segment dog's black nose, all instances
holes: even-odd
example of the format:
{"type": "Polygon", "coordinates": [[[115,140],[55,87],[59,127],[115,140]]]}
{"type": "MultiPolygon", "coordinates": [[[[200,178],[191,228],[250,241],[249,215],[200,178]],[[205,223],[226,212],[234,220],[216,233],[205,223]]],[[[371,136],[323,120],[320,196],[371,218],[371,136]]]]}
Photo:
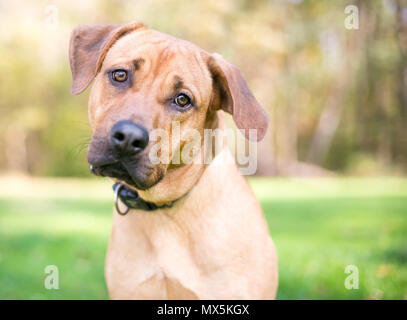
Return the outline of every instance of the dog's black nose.
{"type": "Polygon", "coordinates": [[[122,155],[127,156],[131,156],[136,154],[142,151],[148,145],[149,139],[149,135],[147,130],[141,125],[134,123],[130,121],[119,121],[112,127],[110,135],[112,144],[117,151],[122,155]]]}

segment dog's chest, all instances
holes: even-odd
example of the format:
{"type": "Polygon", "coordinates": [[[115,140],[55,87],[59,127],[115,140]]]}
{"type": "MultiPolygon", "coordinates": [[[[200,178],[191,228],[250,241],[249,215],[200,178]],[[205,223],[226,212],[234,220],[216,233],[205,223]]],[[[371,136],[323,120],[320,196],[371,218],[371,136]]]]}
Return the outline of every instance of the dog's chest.
{"type": "Polygon", "coordinates": [[[128,270],[122,270],[119,274],[116,269],[115,274],[106,275],[107,282],[110,296],[113,299],[199,299],[198,294],[190,287],[191,283],[185,283],[185,279],[183,280],[182,276],[172,275],[168,275],[165,270],[165,268],[163,268],[157,264],[153,267],[146,268],[142,270],[136,269],[131,270],[131,265],[128,265],[128,270]],[[141,270],[142,274],[134,275],[141,270]],[[148,274],[144,273],[148,270],[148,274]]]}
{"type": "Polygon", "coordinates": [[[130,298],[135,299],[197,299],[200,286],[202,282],[198,266],[195,264],[188,245],[184,244],[185,239],[177,236],[179,234],[166,230],[156,229],[153,233],[151,228],[147,234],[141,227],[137,232],[133,232],[129,239],[129,233],[123,236],[125,230],[114,230],[109,245],[106,263],[106,279],[111,298],[125,299],[130,298]]]}

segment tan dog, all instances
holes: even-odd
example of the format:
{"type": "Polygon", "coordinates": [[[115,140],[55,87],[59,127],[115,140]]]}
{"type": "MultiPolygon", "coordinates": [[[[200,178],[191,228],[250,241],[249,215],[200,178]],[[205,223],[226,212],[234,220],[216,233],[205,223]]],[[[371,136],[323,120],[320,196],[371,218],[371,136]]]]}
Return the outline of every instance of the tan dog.
{"type": "MultiPolygon", "coordinates": [[[[121,181],[131,190],[137,190],[142,200],[156,205],[155,211],[133,209],[125,216],[114,214],[113,228],[107,254],[105,274],[110,297],[116,299],[275,299],[277,284],[277,261],[274,247],[260,206],[245,179],[240,175],[233,158],[226,148],[208,165],[203,163],[153,164],[149,156],[152,146],[149,135],[153,129],[163,129],[172,137],[172,121],[180,122],[181,140],[168,147],[170,160],[174,157],[175,150],[184,150],[187,139],[186,130],[192,128],[203,134],[205,129],[215,129],[221,126],[222,110],[232,114],[239,129],[257,129],[258,141],[263,137],[267,128],[268,118],[253,96],[239,69],[216,54],[212,55],[190,43],[149,29],[141,24],[132,23],[124,25],[80,26],[72,32],[70,46],[70,61],[73,78],[72,93],[79,94],[94,80],[89,100],[89,115],[93,135],[88,151],[88,159],[94,173],[121,181]]],[[[125,210],[126,206],[120,203],[119,210],[125,210]]],[[[201,151],[196,157],[204,157],[201,151]]],[[[201,147],[207,147],[202,140],[201,147]]]]}

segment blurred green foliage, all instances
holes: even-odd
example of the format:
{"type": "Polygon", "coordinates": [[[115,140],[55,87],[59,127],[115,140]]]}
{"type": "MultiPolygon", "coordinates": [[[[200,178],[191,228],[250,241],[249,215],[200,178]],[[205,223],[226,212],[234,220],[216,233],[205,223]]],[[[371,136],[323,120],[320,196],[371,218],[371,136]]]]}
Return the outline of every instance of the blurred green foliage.
{"type": "MultiPolygon", "coordinates": [[[[253,178],[250,182],[263,207],[270,230],[278,252],[279,274],[278,299],[407,299],[407,219],[407,179],[316,179],[298,180],[253,178]],[[349,290],[344,287],[346,265],[356,265],[359,270],[359,290],[349,290]]],[[[0,299],[104,299],[108,297],[104,279],[104,259],[111,227],[112,201],[111,183],[106,180],[37,180],[25,180],[11,182],[15,188],[5,187],[9,182],[1,180],[3,186],[0,190],[0,280],[0,299]],[[45,275],[44,270],[47,265],[56,265],[59,270],[59,290],[45,290],[44,285],[45,275]]]]}
{"type": "Polygon", "coordinates": [[[77,96],[70,96],[70,74],[68,56],[69,33],[79,24],[118,23],[140,21],[153,28],[191,41],[211,52],[218,52],[242,68],[256,96],[271,117],[271,126],[265,140],[260,145],[259,174],[302,174],[323,173],[323,170],[298,170],[298,164],[308,164],[342,173],[367,175],[376,174],[403,174],[407,167],[407,65],[406,61],[407,27],[407,6],[404,0],[343,1],[219,0],[198,1],[176,0],[131,1],[123,0],[86,1],[72,0],[40,1],[0,1],[0,4],[0,150],[0,171],[17,171],[40,175],[74,176],[87,174],[85,152],[90,133],[87,121],[87,93],[77,96]],[[344,26],[346,15],[343,10],[349,3],[359,7],[359,30],[347,30],[344,26]]]}
{"type": "MultiPolygon", "coordinates": [[[[407,165],[407,2],[403,0],[336,1],[298,0],[214,0],[198,1],[176,0],[54,0],[0,1],[0,173],[7,171],[50,176],[87,176],[86,150],[91,135],[87,117],[88,91],[79,96],[70,95],[71,78],[68,57],[69,32],[79,24],[121,23],[140,21],[152,28],[193,42],[210,52],[218,52],[242,69],[255,95],[270,116],[271,123],[267,136],[259,145],[258,174],[291,175],[318,175],[333,171],[343,174],[368,175],[406,174],[407,165]],[[347,30],[344,26],[346,5],[355,4],[359,10],[359,30],[347,30]]],[[[277,180],[252,180],[252,184],[262,204],[279,253],[280,279],[279,298],[373,298],[407,298],[406,212],[407,182],[401,179],[277,180]],[[344,267],[349,264],[358,265],[360,272],[360,290],[344,289],[344,267]]],[[[12,180],[0,182],[0,298],[107,298],[103,275],[104,258],[110,227],[112,205],[110,183],[92,180],[12,180]],[[58,265],[61,274],[60,291],[48,291],[43,288],[44,267],[50,264],[58,265]]]]}

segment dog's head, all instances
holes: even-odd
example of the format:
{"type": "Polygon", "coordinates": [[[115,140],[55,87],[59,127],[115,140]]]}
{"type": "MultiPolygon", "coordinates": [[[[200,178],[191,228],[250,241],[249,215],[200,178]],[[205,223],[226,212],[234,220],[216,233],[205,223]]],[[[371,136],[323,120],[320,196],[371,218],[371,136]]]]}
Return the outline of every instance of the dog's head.
{"type": "Polygon", "coordinates": [[[146,190],[159,183],[169,170],[175,170],[184,164],[156,163],[151,162],[151,153],[153,146],[151,132],[155,130],[161,130],[169,134],[168,158],[172,160],[175,150],[182,150],[188,138],[184,136],[191,127],[202,134],[205,128],[216,128],[216,110],[223,110],[231,114],[238,127],[248,135],[248,129],[257,129],[257,140],[261,140],[267,130],[268,118],[252,94],[240,70],[217,54],[212,55],[190,43],[149,29],[142,24],[133,23],[125,25],[80,26],[72,32],[69,55],[73,80],[71,92],[78,95],[94,80],[89,100],[89,116],[93,134],[88,150],[88,160],[95,174],[116,178],[140,190],[146,190]],[[179,135],[181,139],[173,139],[173,121],[179,123],[179,135]]]}

